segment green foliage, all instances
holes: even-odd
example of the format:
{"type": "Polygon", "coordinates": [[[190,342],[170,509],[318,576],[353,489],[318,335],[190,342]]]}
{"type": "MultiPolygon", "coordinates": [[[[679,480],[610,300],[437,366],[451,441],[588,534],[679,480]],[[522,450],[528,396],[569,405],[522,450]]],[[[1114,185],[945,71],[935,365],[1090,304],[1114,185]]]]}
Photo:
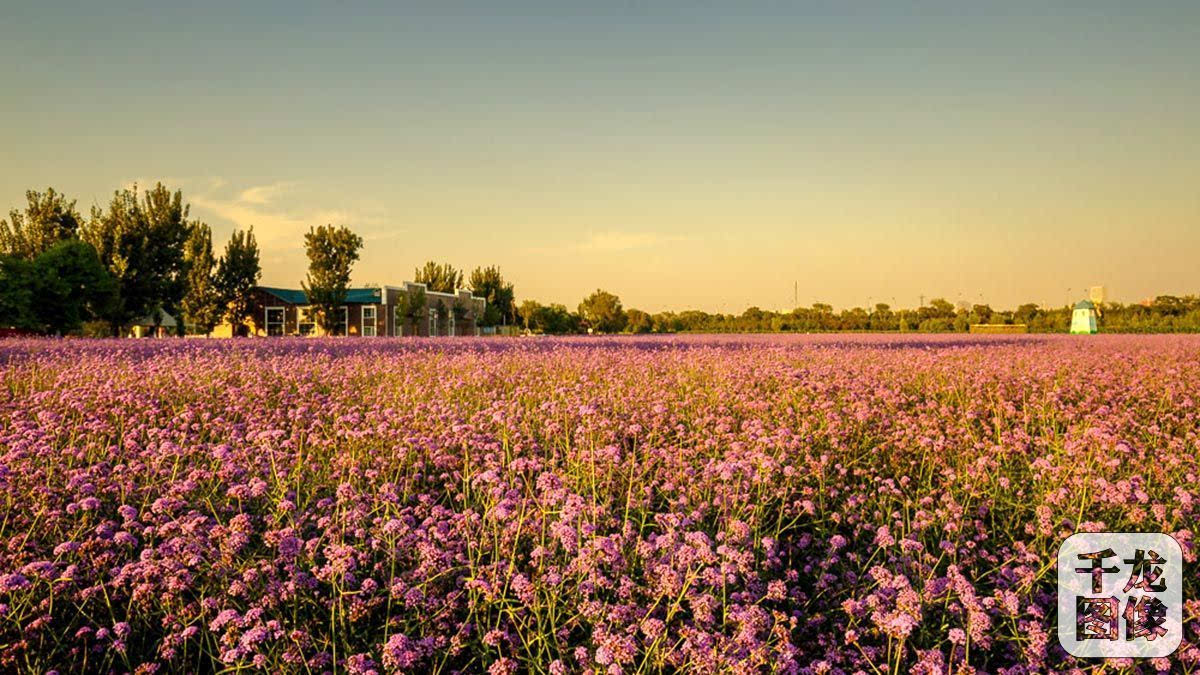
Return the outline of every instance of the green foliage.
{"type": "Polygon", "coordinates": [[[653,321],[651,316],[646,312],[636,309],[630,309],[626,311],[627,322],[625,329],[628,332],[638,334],[651,332],[653,329],[653,321]]]}
{"type": "Polygon", "coordinates": [[[34,297],[31,309],[40,329],[51,334],[63,334],[78,330],[84,322],[104,315],[116,298],[116,284],[100,261],[93,247],[80,239],[66,239],[55,244],[38,256],[33,265],[33,279],[34,297]]]}
{"type": "Polygon", "coordinates": [[[345,226],[335,227],[330,224],[311,229],[305,236],[305,247],[310,262],[308,275],[303,287],[316,311],[316,321],[327,334],[331,333],[336,321],[335,314],[337,309],[344,301],[353,263],[358,260],[359,251],[363,244],[363,239],[345,226]]]}
{"type": "Polygon", "coordinates": [[[186,265],[184,259],[184,244],[188,236],[188,206],[183,203],[180,191],[171,192],[160,183],[140,198],[137,187],[115,191],[107,212],[93,207],[92,216],[82,229],[83,239],[94,247],[101,262],[117,282],[117,301],[110,304],[104,318],[110,322],[114,334],[131,321],[151,314],[160,308],[170,312],[176,312],[186,289],[186,265]]]}
{"type": "Polygon", "coordinates": [[[485,298],[486,302],[485,311],[480,324],[486,326],[492,326],[516,322],[516,309],[513,284],[505,283],[498,267],[494,266],[474,268],[470,276],[469,285],[473,295],[485,298]]]}
{"type": "Polygon", "coordinates": [[[600,289],[594,292],[581,302],[578,308],[579,315],[582,319],[592,330],[602,333],[618,333],[625,327],[627,319],[618,296],[600,289]]]}
{"type": "Polygon", "coordinates": [[[34,276],[32,263],[22,258],[0,254],[0,328],[13,328],[25,330],[34,330],[38,328],[37,321],[32,311],[32,305],[34,294],[34,276]]]}
{"type": "Polygon", "coordinates": [[[251,317],[254,303],[252,293],[261,275],[259,250],[251,226],[244,231],[236,230],[232,233],[222,257],[217,264],[217,270],[214,282],[217,295],[224,304],[225,317],[235,329],[235,334],[241,334],[245,320],[251,317]]]}
{"type": "Polygon", "coordinates": [[[573,334],[581,332],[581,321],[579,315],[572,313],[562,304],[541,305],[535,301],[527,300],[520,305],[518,313],[526,330],[536,333],[556,335],[573,334]]]}
{"type": "MultiPolygon", "coordinates": [[[[184,323],[189,324],[199,333],[208,334],[222,318],[226,303],[218,286],[217,262],[213,255],[211,230],[207,224],[200,222],[194,222],[189,225],[189,235],[184,248],[184,257],[187,268],[187,290],[181,302],[181,312],[184,323]]],[[[257,264],[257,254],[255,250],[255,261],[257,264]]]]}
{"type": "Polygon", "coordinates": [[[455,293],[458,288],[462,287],[463,277],[462,272],[447,263],[439,264],[429,260],[422,268],[416,269],[414,273],[414,282],[425,284],[429,291],[445,293],[455,293]]]}
{"type": "Polygon", "coordinates": [[[24,211],[11,210],[9,220],[0,220],[0,255],[12,256],[31,261],[60,241],[78,237],[82,218],[76,209],[74,200],[69,202],[52,188],[48,188],[44,193],[32,190],[26,191],[27,205],[24,211]]]}

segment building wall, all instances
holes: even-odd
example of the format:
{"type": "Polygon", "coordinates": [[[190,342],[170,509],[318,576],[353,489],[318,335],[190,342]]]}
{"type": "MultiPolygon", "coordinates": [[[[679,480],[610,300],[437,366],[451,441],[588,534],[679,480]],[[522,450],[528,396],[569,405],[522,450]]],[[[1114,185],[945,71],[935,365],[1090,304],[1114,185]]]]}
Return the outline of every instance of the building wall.
{"type": "MultiPolygon", "coordinates": [[[[482,316],[486,303],[482,298],[472,297],[469,291],[463,290],[453,295],[425,291],[426,304],[419,317],[396,316],[395,310],[404,295],[423,289],[423,285],[408,282],[402,287],[383,286],[380,302],[367,304],[357,303],[347,304],[347,335],[363,337],[363,307],[375,307],[375,337],[400,336],[431,336],[429,316],[431,309],[438,312],[432,335],[445,336],[451,333],[451,323],[454,336],[473,336],[478,334],[477,317],[482,316]],[[457,316],[455,310],[456,303],[460,310],[457,316]]],[[[252,296],[252,318],[243,326],[244,335],[267,336],[266,316],[268,307],[282,307],[284,311],[283,334],[288,336],[299,335],[299,318],[301,305],[287,303],[276,296],[260,289],[254,289],[252,296]]],[[[213,329],[215,337],[232,337],[237,330],[226,322],[213,329]]],[[[313,335],[321,335],[319,326],[314,328],[313,335]]]]}

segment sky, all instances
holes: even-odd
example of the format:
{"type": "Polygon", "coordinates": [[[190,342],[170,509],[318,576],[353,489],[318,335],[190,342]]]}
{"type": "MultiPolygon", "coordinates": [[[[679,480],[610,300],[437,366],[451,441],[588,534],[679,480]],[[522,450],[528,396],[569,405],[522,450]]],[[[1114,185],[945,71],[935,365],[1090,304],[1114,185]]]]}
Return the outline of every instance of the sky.
{"type": "Polygon", "coordinates": [[[824,301],[840,308],[884,302],[909,308],[933,297],[1011,307],[1027,301],[1060,306],[1102,283],[1114,300],[1134,301],[1160,294],[1200,294],[1200,2],[1167,2],[708,2],[273,2],[0,2],[0,210],[23,205],[25,189],[52,187],[76,199],[84,212],[131,183],[181,188],[195,218],[211,224],[218,249],[235,227],[252,226],[261,246],[264,284],[298,287],[306,269],[301,236],[314,224],[348,225],[366,240],[353,282],[399,284],[430,258],[464,268],[497,264],[522,298],[574,305],[596,287],[618,293],[627,308],[740,312],[750,305],[777,310],[824,301]]]}

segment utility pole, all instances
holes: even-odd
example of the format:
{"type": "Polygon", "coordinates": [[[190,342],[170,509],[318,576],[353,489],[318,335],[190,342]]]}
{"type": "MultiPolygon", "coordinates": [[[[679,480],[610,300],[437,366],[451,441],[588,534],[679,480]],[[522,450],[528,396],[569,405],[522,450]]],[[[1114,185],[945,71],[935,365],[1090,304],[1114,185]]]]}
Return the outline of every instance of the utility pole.
{"type": "Polygon", "coordinates": [[[794,281],[794,290],[793,309],[798,305],[798,281],[794,281]]]}
{"type": "Polygon", "coordinates": [[[919,297],[920,302],[919,303],[919,307],[923,307],[924,305],[924,297],[925,297],[922,293],[919,297]]]}

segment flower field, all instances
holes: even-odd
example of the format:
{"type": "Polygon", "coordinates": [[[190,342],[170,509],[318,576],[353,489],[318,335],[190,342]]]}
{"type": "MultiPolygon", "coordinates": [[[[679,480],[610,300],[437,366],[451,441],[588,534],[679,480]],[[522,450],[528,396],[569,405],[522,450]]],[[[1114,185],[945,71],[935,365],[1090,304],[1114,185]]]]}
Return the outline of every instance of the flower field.
{"type": "Polygon", "coordinates": [[[1065,655],[1055,636],[1055,555],[1062,540],[1076,530],[1171,532],[1185,551],[1185,641],[1171,658],[1108,664],[1108,670],[1200,672],[1200,591],[1195,533],[1200,513],[1200,340],[1182,336],[992,337],[804,336],[490,340],[5,341],[0,352],[0,672],[206,672],[240,668],[276,672],[593,672],[1018,673],[1100,668],[1065,655]]]}

